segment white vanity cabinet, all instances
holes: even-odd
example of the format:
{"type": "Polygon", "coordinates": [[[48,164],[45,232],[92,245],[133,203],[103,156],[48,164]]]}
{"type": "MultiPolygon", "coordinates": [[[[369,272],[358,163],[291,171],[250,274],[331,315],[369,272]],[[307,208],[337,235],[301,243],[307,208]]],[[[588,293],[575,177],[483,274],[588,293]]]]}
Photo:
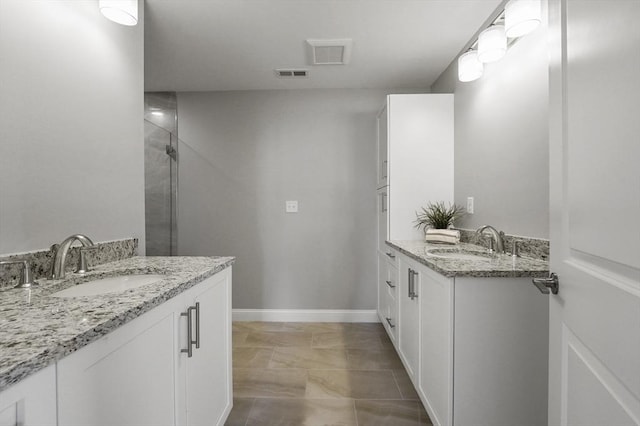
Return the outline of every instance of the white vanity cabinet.
{"type": "Polygon", "coordinates": [[[55,426],[57,421],[56,416],[56,397],[55,393],[56,381],[55,365],[50,365],[5,390],[0,393],[0,426],[55,426]]]}
{"type": "Polygon", "coordinates": [[[144,314],[103,337],[60,360],[57,365],[58,373],[58,402],[59,424],[67,426],[93,426],[127,424],[146,425],[172,425],[176,415],[174,376],[175,328],[180,302],[178,297],[144,314]]]}
{"type": "Polygon", "coordinates": [[[488,278],[464,277],[449,278],[438,273],[416,260],[396,251],[399,262],[399,322],[396,349],[434,425],[439,426],[502,425],[517,426],[542,425],[547,423],[548,301],[531,283],[531,278],[492,277],[488,278]]]}
{"type": "Polygon", "coordinates": [[[78,426],[129,424],[142,425],[223,425],[232,406],[231,358],[231,269],[227,268],[186,291],[59,361],[57,383],[59,425],[78,426]],[[191,328],[191,341],[188,340],[188,328],[191,328]]]}
{"type": "MultiPolygon", "coordinates": [[[[192,328],[192,336],[194,341],[198,340],[198,344],[192,345],[192,356],[188,357],[188,353],[182,353],[178,360],[178,370],[179,398],[184,400],[178,405],[187,409],[178,411],[179,416],[178,425],[198,426],[203,425],[223,425],[232,407],[232,358],[231,345],[232,341],[231,292],[231,271],[221,273],[184,293],[185,306],[192,307],[192,315],[199,315],[199,330],[192,328]]],[[[180,344],[184,350],[188,339],[186,326],[180,326],[180,344]]],[[[197,319],[192,316],[193,327],[197,327],[197,319]]],[[[181,319],[186,320],[189,318],[183,315],[181,319]]]]}

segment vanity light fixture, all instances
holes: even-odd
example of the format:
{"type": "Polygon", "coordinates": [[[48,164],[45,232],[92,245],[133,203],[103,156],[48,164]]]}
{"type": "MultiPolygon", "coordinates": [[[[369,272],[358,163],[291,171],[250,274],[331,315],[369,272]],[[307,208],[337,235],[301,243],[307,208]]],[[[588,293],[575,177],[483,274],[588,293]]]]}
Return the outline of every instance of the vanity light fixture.
{"type": "Polygon", "coordinates": [[[531,32],[541,23],[541,0],[503,0],[504,8],[500,7],[495,11],[476,34],[463,49],[458,59],[458,77],[460,82],[468,82],[473,81],[481,77],[483,73],[483,64],[498,61],[505,55],[508,49],[518,38],[531,32]]]}
{"type": "Polygon", "coordinates": [[[128,26],[135,26],[138,21],[138,0],[99,0],[99,8],[102,14],[107,18],[117,23],[128,26]]]}
{"type": "Polygon", "coordinates": [[[507,48],[507,38],[505,32],[505,27],[502,25],[493,25],[481,32],[478,39],[478,58],[481,62],[486,63],[494,62],[499,60],[506,54],[507,48]]]}
{"type": "Polygon", "coordinates": [[[541,6],[539,0],[510,0],[505,7],[505,22],[506,36],[510,38],[520,37],[529,33],[537,28],[541,22],[541,6]]]}
{"type": "Polygon", "coordinates": [[[471,50],[461,55],[458,59],[458,77],[461,82],[468,82],[476,80],[482,76],[484,67],[483,63],[479,61],[478,56],[478,52],[475,50],[471,50]]]}

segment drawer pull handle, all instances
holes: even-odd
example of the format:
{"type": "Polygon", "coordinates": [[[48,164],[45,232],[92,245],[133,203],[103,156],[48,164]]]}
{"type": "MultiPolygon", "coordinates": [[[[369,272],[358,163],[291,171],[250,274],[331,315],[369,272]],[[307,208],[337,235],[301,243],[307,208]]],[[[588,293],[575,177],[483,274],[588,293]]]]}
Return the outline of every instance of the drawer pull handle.
{"type": "Polygon", "coordinates": [[[396,286],[392,284],[392,281],[387,280],[385,281],[387,285],[391,288],[395,288],[396,286]]]}
{"type": "Polygon", "coordinates": [[[397,258],[396,257],[393,253],[389,252],[386,253],[386,254],[389,258],[393,259],[397,258]]]}
{"type": "Polygon", "coordinates": [[[390,327],[391,328],[395,328],[395,326],[393,323],[392,325],[391,318],[385,317],[386,320],[390,327]]]}
{"type": "Polygon", "coordinates": [[[187,317],[187,349],[181,349],[181,353],[186,353],[189,358],[193,356],[192,342],[192,313],[193,307],[189,307],[186,312],[179,314],[187,317]]]}

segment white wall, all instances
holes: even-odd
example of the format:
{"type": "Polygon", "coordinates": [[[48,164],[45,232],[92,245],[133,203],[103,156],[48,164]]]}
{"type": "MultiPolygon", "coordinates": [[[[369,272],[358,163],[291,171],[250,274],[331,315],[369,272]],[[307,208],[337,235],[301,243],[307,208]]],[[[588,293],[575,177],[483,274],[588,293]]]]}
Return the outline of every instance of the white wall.
{"type": "Polygon", "coordinates": [[[178,106],[180,140],[179,213],[179,254],[235,255],[233,300],[235,308],[286,309],[374,309],[376,305],[376,113],[385,101],[386,92],[378,90],[296,90],[198,93],[178,93],[178,106]],[[285,200],[298,200],[299,214],[285,214],[285,200]]]}
{"type": "Polygon", "coordinates": [[[133,237],[140,238],[140,252],[144,253],[143,95],[143,19],[134,27],[121,26],[105,19],[99,12],[97,1],[71,0],[64,1],[0,0],[0,254],[47,248],[73,233],[84,233],[96,241],[133,237]]]}
{"type": "Polygon", "coordinates": [[[475,213],[459,221],[457,225],[464,228],[476,228],[487,223],[509,234],[542,238],[549,238],[549,212],[548,105],[548,56],[546,27],[540,27],[534,32],[516,42],[501,61],[486,65],[483,77],[473,82],[462,83],[457,80],[457,61],[453,62],[432,87],[432,93],[455,93],[455,203],[466,207],[466,197],[474,197],[475,213]]]}

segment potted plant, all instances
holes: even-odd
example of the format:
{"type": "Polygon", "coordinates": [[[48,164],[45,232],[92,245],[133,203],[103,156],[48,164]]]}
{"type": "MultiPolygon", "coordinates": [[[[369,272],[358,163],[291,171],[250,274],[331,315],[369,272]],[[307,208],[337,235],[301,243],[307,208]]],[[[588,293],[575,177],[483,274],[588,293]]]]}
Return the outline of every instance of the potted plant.
{"type": "Polygon", "coordinates": [[[419,229],[422,228],[426,234],[427,229],[447,229],[452,226],[454,221],[466,214],[465,209],[455,204],[451,204],[447,207],[444,202],[430,203],[425,207],[423,207],[421,213],[416,213],[415,227],[419,229]]]}

